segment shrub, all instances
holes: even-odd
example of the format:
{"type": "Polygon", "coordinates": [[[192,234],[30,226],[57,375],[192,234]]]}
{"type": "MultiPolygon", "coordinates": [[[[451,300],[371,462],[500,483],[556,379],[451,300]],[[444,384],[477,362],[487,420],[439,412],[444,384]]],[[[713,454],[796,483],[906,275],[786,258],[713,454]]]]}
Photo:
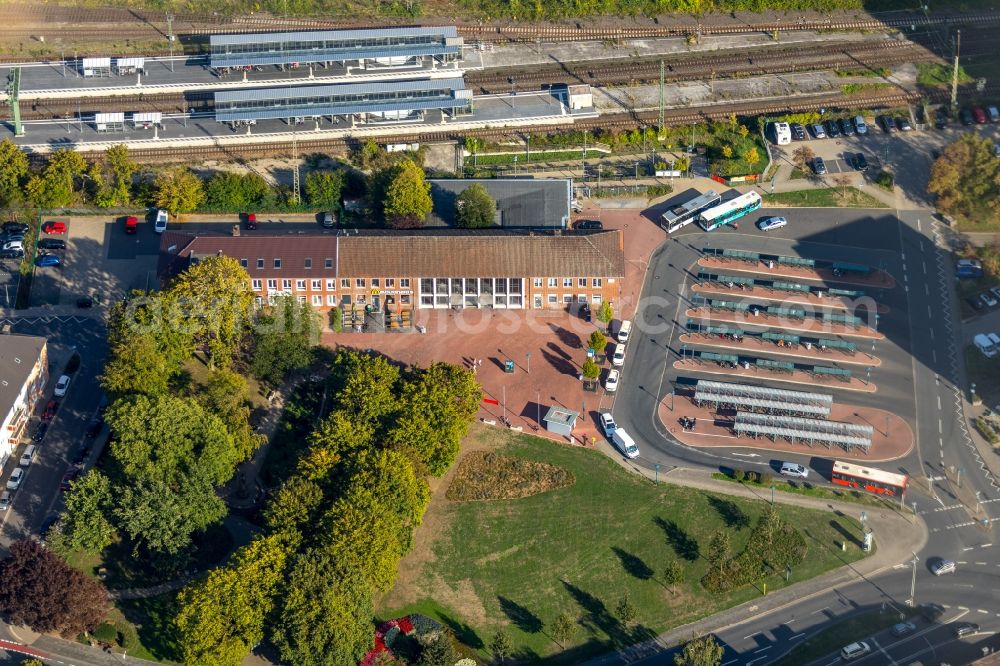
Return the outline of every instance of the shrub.
{"type": "Polygon", "coordinates": [[[113,625],[105,622],[98,625],[91,634],[94,640],[104,643],[111,643],[116,641],[118,637],[118,629],[113,625]]]}
{"type": "Polygon", "coordinates": [[[994,444],[1000,443],[1000,438],[984,417],[977,417],[974,422],[974,426],[981,436],[985,438],[989,443],[994,444]]]}
{"type": "Polygon", "coordinates": [[[745,472],[741,469],[735,469],[733,473],[733,478],[738,482],[743,482],[745,478],[745,472]]]}
{"type": "Polygon", "coordinates": [[[762,485],[766,486],[770,486],[773,481],[773,476],[769,473],[765,472],[758,475],[758,482],[762,485]]]}

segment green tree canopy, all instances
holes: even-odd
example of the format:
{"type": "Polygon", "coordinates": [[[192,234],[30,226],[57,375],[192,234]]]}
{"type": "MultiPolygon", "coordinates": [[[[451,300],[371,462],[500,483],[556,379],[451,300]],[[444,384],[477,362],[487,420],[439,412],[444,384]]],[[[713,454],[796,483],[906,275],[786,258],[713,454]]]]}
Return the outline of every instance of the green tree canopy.
{"type": "Polygon", "coordinates": [[[287,585],[283,592],[283,603],[272,639],[280,651],[282,659],[293,666],[355,666],[373,645],[373,608],[370,590],[360,573],[341,564],[327,549],[309,550],[295,558],[287,585]]]}
{"type": "Polygon", "coordinates": [[[312,171],[306,174],[304,187],[307,199],[312,207],[324,209],[336,209],[340,204],[340,199],[344,184],[344,176],[342,171],[320,170],[322,171],[312,171]]]}
{"type": "Polygon", "coordinates": [[[324,497],[323,490],[319,484],[300,475],[295,475],[283,484],[276,493],[272,494],[264,510],[265,525],[273,532],[292,531],[302,531],[314,524],[324,497]]]}
{"type": "Polygon", "coordinates": [[[163,395],[167,393],[171,377],[176,373],[177,368],[170,368],[167,360],[162,353],[160,347],[151,335],[137,335],[130,344],[124,344],[113,348],[100,379],[105,390],[116,396],[137,393],[153,396],[163,395]]]}
{"type": "Polygon", "coordinates": [[[175,486],[169,486],[159,479],[153,478],[131,479],[120,492],[116,502],[114,517],[119,528],[127,534],[138,550],[140,546],[144,546],[154,553],[175,556],[181,553],[191,545],[192,535],[222,520],[227,512],[225,505],[212,486],[201,477],[175,486]]]}
{"type": "Polygon", "coordinates": [[[720,666],[724,652],[724,650],[710,634],[701,637],[695,638],[685,644],[681,653],[674,656],[674,666],[720,666]]]}
{"type": "Polygon", "coordinates": [[[374,446],[374,429],[372,424],[360,422],[346,409],[341,408],[333,411],[312,434],[310,449],[300,460],[298,466],[299,471],[304,477],[317,482],[324,486],[336,485],[343,482],[350,471],[344,462],[357,459],[362,452],[374,446]]]}
{"type": "Polygon", "coordinates": [[[73,149],[63,148],[52,153],[41,175],[32,176],[25,187],[28,200],[35,206],[43,208],[59,208],[68,206],[74,202],[76,197],[76,180],[87,172],[87,161],[73,149]]]}
{"type": "Polygon", "coordinates": [[[252,374],[259,379],[277,385],[291,372],[305,369],[313,361],[312,348],[319,342],[321,324],[318,313],[307,303],[299,303],[294,296],[289,295],[278,299],[274,306],[258,316],[254,326],[254,346],[250,367],[252,374]]]}
{"type": "Polygon", "coordinates": [[[208,577],[190,584],[178,594],[179,611],[175,619],[185,663],[194,666],[238,666],[255,645],[263,640],[266,623],[275,609],[277,599],[284,586],[286,563],[291,555],[291,545],[282,536],[268,536],[255,539],[235,553],[230,564],[210,571],[208,577]]]}
{"type": "Polygon", "coordinates": [[[1000,157],[996,157],[991,139],[972,133],[965,133],[956,141],[946,147],[939,158],[933,164],[927,190],[937,196],[936,206],[945,213],[961,217],[973,222],[988,222],[1000,219],[1000,157]]]}
{"type": "Polygon", "coordinates": [[[466,228],[483,228],[493,226],[496,207],[496,203],[489,194],[484,186],[478,183],[474,183],[463,191],[458,197],[456,203],[456,222],[459,227],[466,228]]]}
{"type": "Polygon", "coordinates": [[[608,324],[613,320],[614,312],[610,302],[608,301],[603,301],[596,315],[597,319],[603,323],[608,324]]]}
{"type": "Polygon", "coordinates": [[[114,497],[108,477],[94,468],[72,484],[72,488],[66,495],[66,507],[61,516],[62,528],[62,545],[69,549],[99,553],[114,541],[117,531],[108,518],[111,514],[114,503],[114,497]]]}
{"type": "Polygon", "coordinates": [[[335,384],[334,393],[337,397],[339,408],[352,415],[352,419],[355,423],[380,428],[397,408],[396,393],[400,375],[399,369],[380,356],[373,357],[353,352],[339,354],[335,360],[332,369],[335,384]]]}
{"type": "Polygon", "coordinates": [[[253,209],[268,205],[273,198],[274,193],[272,188],[263,177],[255,173],[236,173],[225,171],[218,171],[212,175],[204,185],[205,201],[208,208],[238,212],[253,209]]]}
{"type": "Polygon", "coordinates": [[[173,213],[188,212],[195,210],[206,199],[202,180],[186,167],[181,167],[163,171],[158,174],[154,183],[155,194],[154,199],[157,206],[173,213]]]}
{"type": "Polygon", "coordinates": [[[5,138],[0,143],[0,205],[7,205],[19,201],[21,197],[21,187],[28,174],[29,162],[26,154],[9,138],[5,138]]]}
{"type": "Polygon", "coordinates": [[[404,159],[393,167],[384,202],[384,215],[387,220],[411,217],[423,221],[432,209],[432,201],[430,195],[430,184],[426,182],[423,169],[409,159],[404,159]]]}

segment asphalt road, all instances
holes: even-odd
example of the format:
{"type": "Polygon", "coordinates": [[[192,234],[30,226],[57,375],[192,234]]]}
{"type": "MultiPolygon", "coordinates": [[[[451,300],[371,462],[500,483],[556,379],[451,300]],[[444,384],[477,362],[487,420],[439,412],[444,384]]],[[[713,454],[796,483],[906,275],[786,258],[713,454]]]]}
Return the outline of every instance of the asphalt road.
{"type": "MultiPolygon", "coordinates": [[[[36,461],[28,467],[20,488],[15,494],[11,509],[0,517],[0,549],[5,551],[12,542],[38,533],[46,518],[61,509],[59,485],[76,449],[84,444],[86,426],[97,410],[101,394],[97,376],[102,368],[107,348],[104,324],[93,317],[75,317],[23,318],[4,319],[2,323],[12,323],[12,333],[46,336],[52,345],[74,349],[81,354],[81,363],[68,392],[51,423],[39,448],[36,461]]],[[[62,367],[51,367],[49,391],[61,372],[62,367]]],[[[19,453],[6,463],[6,473],[18,464],[19,453]]],[[[33,433],[38,425],[37,419],[33,419],[28,431],[33,433]]],[[[48,394],[42,398],[42,406],[52,395],[48,394]]]]}
{"type": "MultiPolygon", "coordinates": [[[[871,642],[875,654],[857,663],[965,663],[985,647],[998,647],[993,634],[1000,629],[1000,539],[973,519],[976,491],[986,520],[1000,520],[1000,490],[979,459],[961,412],[961,393],[966,387],[955,318],[958,308],[950,281],[954,279],[949,256],[935,247],[935,227],[929,211],[860,211],[804,209],[770,210],[766,213],[787,216],[790,225],[766,236],[741,223],[744,233],[729,230],[706,235],[690,227],[653,253],[620,388],[601,408],[612,408],[617,423],[631,433],[643,451],[639,463],[667,472],[675,466],[766,468],[776,456],[739,448],[696,450],[672,440],[659,422],[655,405],[669,393],[678,378],[671,366],[681,353],[676,340],[685,323],[681,315],[690,297],[691,268],[706,246],[754,250],[864,263],[889,270],[897,280],[896,288],[870,294],[890,309],[878,320],[878,329],[888,337],[874,351],[884,362],[870,376],[880,389],[872,396],[823,388],[839,402],[863,401],[904,418],[914,430],[917,445],[905,458],[877,466],[926,478],[930,492],[912,486],[906,497],[928,524],[930,540],[918,556],[915,579],[910,562],[901,562],[890,572],[818,594],[793,605],[716,631],[726,648],[725,665],[769,664],[807,637],[843,618],[868,609],[906,606],[914,581],[916,603],[939,603],[946,611],[935,623],[917,620],[918,632],[902,639],[878,633],[871,642]],[[937,557],[958,561],[958,573],[940,578],[931,575],[929,566],[937,557]],[[958,641],[948,624],[959,620],[979,623],[983,632],[958,641]]],[[[836,455],[836,450],[816,449],[817,455],[779,456],[812,467],[836,455]]],[[[813,663],[827,665],[839,658],[834,654],[813,663]]],[[[662,655],[639,663],[663,664],[662,655]]]]}

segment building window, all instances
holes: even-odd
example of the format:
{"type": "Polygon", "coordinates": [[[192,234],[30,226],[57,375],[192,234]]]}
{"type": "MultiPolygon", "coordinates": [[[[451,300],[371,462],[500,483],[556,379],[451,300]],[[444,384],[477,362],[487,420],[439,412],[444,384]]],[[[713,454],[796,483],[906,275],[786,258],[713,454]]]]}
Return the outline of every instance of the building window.
{"type": "Polygon", "coordinates": [[[380,286],[380,280],[377,278],[372,278],[371,281],[371,287],[374,288],[379,288],[380,286]]]}
{"type": "Polygon", "coordinates": [[[548,278],[547,284],[549,288],[554,288],[558,286],[558,279],[556,278],[550,278],[552,277],[548,278]]]}
{"type": "Polygon", "coordinates": [[[541,288],[543,285],[543,279],[541,278],[533,278],[533,287],[536,288],[541,288]]]}
{"type": "Polygon", "coordinates": [[[404,294],[399,297],[400,299],[400,303],[403,305],[410,305],[411,303],[411,296],[408,294],[404,294]]]}
{"type": "Polygon", "coordinates": [[[240,258],[240,263],[241,267],[246,268],[248,268],[248,259],[244,258],[240,258]]]}
{"type": "Polygon", "coordinates": [[[578,278],[578,287],[585,288],[587,287],[587,279],[585,278],[578,278]]]}
{"type": "Polygon", "coordinates": [[[578,294],[577,298],[577,302],[582,303],[587,303],[588,301],[588,296],[585,294],[578,294]]]}
{"type": "Polygon", "coordinates": [[[296,290],[299,291],[304,291],[306,288],[306,280],[302,279],[298,279],[300,280],[296,280],[296,290]]]}
{"type": "Polygon", "coordinates": [[[317,307],[322,306],[322,296],[320,295],[313,295],[312,298],[312,305],[317,307]]]}
{"type": "Polygon", "coordinates": [[[602,285],[602,279],[600,278],[593,278],[592,281],[592,287],[597,288],[601,287],[602,285]]]}
{"type": "Polygon", "coordinates": [[[556,294],[548,294],[547,299],[548,304],[553,306],[558,304],[558,295],[556,294]]]}
{"type": "Polygon", "coordinates": [[[257,269],[264,269],[265,265],[265,260],[262,258],[258,258],[257,261],[257,269]]]}
{"type": "Polygon", "coordinates": [[[307,301],[306,296],[299,296],[298,295],[297,300],[300,305],[305,305],[307,301]]]}
{"type": "Polygon", "coordinates": [[[318,279],[312,279],[311,282],[311,290],[316,291],[320,291],[322,288],[322,280],[318,279]]]}
{"type": "Polygon", "coordinates": [[[276,257],[273,261],[273,265],[274,269],[280,269],[281,267],[281,259],[276,257]]]}
{"type": "Polygon", "coordinates": [[[543,307],[543,302],[542,295],[536,293],[533,297],[533,306],[535,309],[539,309],[543,307]]]}
{"type": "Polygon", "coordinates": [[[255,307],[258,309],[262,307],[264,301],[263,297],[259,296],[255,297],[255,307]]]}
{"type": "Polygon", "coordinates": [[[395,286],[395,278],[386,278],[385,281],[385,287],[388,288],[394,288],[395,286]]]}
{"type": "Polygon", "coordinates": [[[255,291],[260,291],[262,287],[262,281],[259,279],[253,279],[252,282],[252,289],[255,291]]]}
{"type": "Polygon", "coordinates": [[[563,287],[572,287],[572,278],[563,278],[563,287]]]}
{"type": "Polygon", "coordinates": [[[564,294],[563,297],[563,303],[566,305],[571,305],[573,297],[569,294],[564,294]]]}
{"type": "Polygon", "coordinates": [[[601,295],[596,293],[592,295],[592,304],[597,305],[599,305],[602,301],[601,295]]]}
{"type": "Polygon", "coordinates": [[[312,259],[310,258],[305,258],[304,261],[304,268],[307,269],[311,269],[312,267],[312,259]]]}
{"type": "Polygon", "coordinates": [[[345,289],[349,289],[350,287],[350,280],[346,278],[342,278],[341,281],[341,288],[345,289]]]}
{"type": "Polygon", "coordinates": [[[327,279],[326,282],[326,290],[329,291],[335,291],[336,289],[336,280],[334,279],[327,279]]]}
{"type": "Polygon", "coordinates": [[[434,298],[433,294],[425,294],[427,293],[421,295],[421,307],[434,307],[434,298]]]}
{"type": "Polygon", "coordinates": [[[365,288],[366,286],[366,280],[363,278],[356,278],[355,284],[356,288],[365,288]]]}
{"type": "Polygon", "coordinates": [[[408,278],[401,278],[400,281],[400,287],[403,288],[409,288],[410,286],[410,279],[408,278]]]}
{"type": "Polygon", "coordinates": [[[327,297],[327,305],[332,307],[337,305],[337,295],[335,294],[328,294],[327,297]]]}
{"type": "Polygon", "coordinates": [[[277,289],[277,280],[275,279],[268,279],[267,282],[267,287],[269,291],[276,291],[277,289]]]}
{"type": "Polygon", "coordinates": [[[333,259],[331,258],[326,258],[324,261],[324,267],[327,269],[332,269],[333,267],[333,259]]]}

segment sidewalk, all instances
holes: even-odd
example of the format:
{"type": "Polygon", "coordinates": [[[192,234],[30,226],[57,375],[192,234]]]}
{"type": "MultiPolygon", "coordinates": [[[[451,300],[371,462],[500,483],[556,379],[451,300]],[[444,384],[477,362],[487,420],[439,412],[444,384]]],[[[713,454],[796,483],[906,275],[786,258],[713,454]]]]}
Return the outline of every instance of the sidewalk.
{"type": "MultiPolygon", "coordinates": [[[[868,579],[906,560],[913,551],[919,551],[926,544],[928,532],[922,519],[888,510],[847,503],[776,493],[775,502],[856,516],[863,510],[868,514],[868,524],[874,531],[877,551],[869,557],[813,579],[777,591],[695,622],[675,628],[651,640],[584,662],[589,666],[615,666],[654,656],[689,640],[691,636],[719,631],[765,615],[842,585],[868,579]]],[[[716,493],[768,501],[764,491],[711,478],[710,472],[684,468],[676,468],[663,475],[666,482],[716,493]]],[[[652,478],[653,474],[648,470],[636,467],[619,456],[613,456],[624,466],[652,478]]]]}

